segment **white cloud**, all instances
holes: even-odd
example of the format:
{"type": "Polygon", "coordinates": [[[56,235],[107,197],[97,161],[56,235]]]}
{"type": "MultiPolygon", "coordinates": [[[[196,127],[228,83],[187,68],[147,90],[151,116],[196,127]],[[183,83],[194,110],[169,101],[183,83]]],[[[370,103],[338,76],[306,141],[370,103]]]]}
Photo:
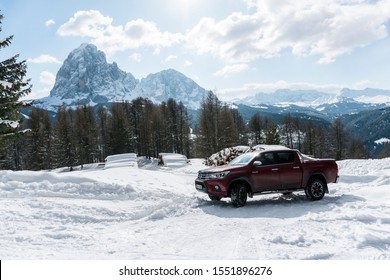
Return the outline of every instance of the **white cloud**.
{"type": "Polygon", "coordinates": [[[357,1],[327,0],[321,1],[303,0],[299,1],[289,0],[246,0],[248,8],[256,7],[256,11],[251,14],[234,13],[225,19],[218,22],[210,18],[204,18],[187,34],[188,42],[200,54],[210,53],[226,61],[235,63],[252,61],[261,57],[266,58],[280,55],[282,50],[290,49],[294,55],[320,55],[319,63],[331,63],[339,56],[350,52],[356,48],[364,46],[374,41],[382,39],[387,36],[386,24],[390,18],[390,1],[383,0],[373,1],[357,1]]]}
{"type": "Polygon", "coordinates": [[[61,36],[70,36],[93,37],[99,37],[104,35],[104,33],[111,24],[113,20],[111,17],[103,16],[99,11],[93,10],[87,11],[79,11],[74,14],[74,16],[69,19],[69,21],[62,25],[60,27],[56,32],[61,36]]]}
{"type": "Polygon", "coordinates": [[[28,57],[27,62],[32,63],[42,64],[43,63],[54,63],[59,64],[63,63],[56,58],[50,55],[44,54],[43,55],[39,55],[38,57],[33,58],[29,58],[28,57]]]}
{"type": "Polygon", "coordinates": [[[50,19],[45,22],[45,26],[48,27],[55,24],[55,21],[52,19],[50,19]]]}
{"type": "Polygon", "coordinates": [[[232,65],[228,65],[213,74],[215,76],[219,76],[226,77],[230,75],[228,74],[234,73],[238,73],[246,71],[250,69],[249,65],[247,64],[236,64],[232,65]]]}
{"type": "Polygon", "coordinates": [[[186,60],[184,64],[184,66],[189,67],[190,65],[191,67],[193,63],[191,61],[187,60],[186,60]]]}
{"type": "Polygon", "coordinates": [[[142,60],[142,55],[139,53],[134,53],[130,55],[129,58],[134,61],[139,62],[142,60]]]}
{"type": "Polygon", "coordinates": [[[233,13],[227,18],[217,23],[213,18],[204,18],[193,28],[188,32],[187,37],[188,46],[191,48],[195,48],[198,54],[203,54],[210,53],[228,62],[234,63],[241,62],[248,62],[260,56],[261,54],[258,44],[258,31],[261,25],[261,19],[253,15],[245,15],[241,13],[233,13]]]}
{"type": "Polygon", "coordinates": [[[150,46],[157,49],[161,47],[167,47],[180,42],[184,39],[183,35],[179,33],[161,32],[154,22],[148,21],[141,19],[131,20],[124,25],[112,26],[112,18],[104,16],[99,11],[93,10],[88,11],[79,11],[75,13],[73,17],[59,28],[57,32],[61,36],[71,36],[90,37],[95,45],[108,54],[118,51],[122,51],[130,49],[135,49],[150,46]]]}
{"type": "Polygon", "coordinates": [[[44,71],[40,73],[40,83],[48,85],[54,85],[55,81],[55,75],[52,73],[48,71],[44,71]]]}
{"type": "Polygon", "coordinates": [[[177,59],[177,56],[173,55],[168,55],[170,56],[166,57],[165,61],[166,63],[171,61],[177,59]]]}
{"type": "Polygon", "coordinates": [[[235,12],[220,21],[212,18],[203,18],[193,27],[182,33],[165,32],[160,30],[156,23],[142,19],[131,20],[122,25],[113,25],[113,19],[96,10],[90,10],[78,11],[64,24],[57,31],[60,36],[77,36],[91,38],[91,42],[108,55],[115,52],[146,47],[154,49],[153,54],[159,54],[161,49],[176,45],[195,50],[198,55],[210,54],[221,59],[227,64],[243,64],[262,58],[269,58],[281,55],[282,51],[290,51],[297,56],[304,56],[313,55],[318,57],[318,63],[331,63],[339,56],[350,53],[356,48],[363,47],[375,41],[380,40],[388,36],[386,25],[390,19],[390,0],[323,0],[319,1],[307,0],[244,0],[248,8],[245,12],[235,12]]]}

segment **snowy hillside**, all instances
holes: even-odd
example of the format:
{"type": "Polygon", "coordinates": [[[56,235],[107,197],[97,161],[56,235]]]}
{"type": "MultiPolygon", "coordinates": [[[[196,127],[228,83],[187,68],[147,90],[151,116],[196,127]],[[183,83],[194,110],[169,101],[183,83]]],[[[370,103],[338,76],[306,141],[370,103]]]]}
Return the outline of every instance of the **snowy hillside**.
{"type": "Polygon", "coordinates": [[[390,259],[390,158],[379,160],[346,160],[339,162],[340,183],[329,185],[330,193],[321,201],[308,201],[303,192],[288,196],[275,195],[259,196],[249,200],[246,206],[238,209],[232,206],[229,200],[211,202],[206,195],[195,191],[194,180],[199,169],[205,168],[200,159],[192,159],[191,164],[178,168],[159,167],[152,164],[138,167],[121,166],[105,169],[94,166],[71,172],[0,171],[0,259],[338,259],[390,259]]]}

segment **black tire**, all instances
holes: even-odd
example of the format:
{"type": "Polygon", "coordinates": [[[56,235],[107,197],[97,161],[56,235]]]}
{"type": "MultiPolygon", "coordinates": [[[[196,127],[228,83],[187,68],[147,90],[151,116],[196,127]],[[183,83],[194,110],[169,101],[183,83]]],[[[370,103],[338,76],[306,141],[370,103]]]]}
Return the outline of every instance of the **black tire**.
{"type": "Polygon", "coordinates": [[[223,198],[221,197],[220,197],[212,195],[208,195],[211,200],[214,201],[219,201],[223,198]]]}
{"type": "Polygon", "coordinates": [[[233,187],[231,191],[231,198],[232,204],[236,207],[242,207],[246,204],[247,198],[247,189],[245,185],[243,184],[238,184],[233,187]]]}
{"type": "Polygon", "coordinates": [[[308,199],[313,200],[320,200],[324,197],[326,190],[326,185],[323,180],[319,179],[311,179],[308,183],[306,189],[305,188],[305,193],[308,199]]]}

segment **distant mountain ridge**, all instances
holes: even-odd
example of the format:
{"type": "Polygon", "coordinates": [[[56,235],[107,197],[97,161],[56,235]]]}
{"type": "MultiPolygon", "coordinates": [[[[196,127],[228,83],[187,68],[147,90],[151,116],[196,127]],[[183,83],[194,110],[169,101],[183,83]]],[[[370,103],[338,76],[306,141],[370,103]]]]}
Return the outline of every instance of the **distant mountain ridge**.
{"type": "Polygon", "coordinates": [[[131,74],[119,69],[116,63],[109,64],[106,60],[105,54],[92,44],[82,44],[81,46],[70,53],[57,73],[54,86],[49,96],[34,101],[34,106],[40,107],[53,112],[57,111],[59,106],[75,107],[81,105],[89,105],[94,106],[98,104],[107,104],[111,102],[126,100],[130,101],[138,97],[145,97],[156,103],[160,103],[171,98],[181,101],[185,106],[194,109],[198,108],[202,99],[208,93],[205,89],[201,87],[192,80],[181,73],[173,69],[164,70],[158,73],[148,75],[145,79],[138,80],[131,74]]]}
{"type": "Polygon", "coordinates": [[[352,102],[352,101],[364,103],[377,104],[385,104],[390,105],[390,90],[367,88],[363,90],[355,90],[344,88],[338,93],[329,93],[316,90],[301,90],[279,89],[271,93],[260,92],[252,96],[233,100],[234,103],[244,104],[249,106],[261,104],[274,105],[285,105],[285,104],[301,106],[308,106],[315,108],[324,104],[333,104],[341,102],[352,102]]]}
{"type": "Polygon", "coordinates": [[[362,90],[353,90],[345,88],[338,93],[329,93],[313,90],[300,90],[280,89],[270,93],[258,93],[252,96],[234,100],[234,104],[243,104],[252,107],[258,108],[271,106],[280,108],[280,111],[288,112],[305,111],[311,111],[315,115],[319,114],[324,116],[322,117],[329,120],[345,114],[355,114],[363,111],[376,110],[390,106],[390,90],[373,89],[369,88],[362,90]]]}

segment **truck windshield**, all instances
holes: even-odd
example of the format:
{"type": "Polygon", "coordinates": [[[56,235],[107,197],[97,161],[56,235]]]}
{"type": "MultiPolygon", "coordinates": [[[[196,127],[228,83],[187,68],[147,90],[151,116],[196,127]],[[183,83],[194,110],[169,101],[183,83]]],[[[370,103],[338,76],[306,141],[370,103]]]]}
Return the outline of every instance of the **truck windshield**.
{"type": "Polygon", "coordinates": [[[230,165],[245,165],[249,163],[258,153],[246,153],[237,157],[227,164],[230,165]]]}

